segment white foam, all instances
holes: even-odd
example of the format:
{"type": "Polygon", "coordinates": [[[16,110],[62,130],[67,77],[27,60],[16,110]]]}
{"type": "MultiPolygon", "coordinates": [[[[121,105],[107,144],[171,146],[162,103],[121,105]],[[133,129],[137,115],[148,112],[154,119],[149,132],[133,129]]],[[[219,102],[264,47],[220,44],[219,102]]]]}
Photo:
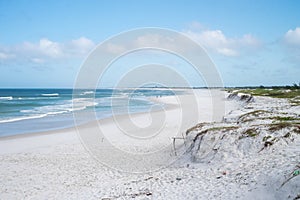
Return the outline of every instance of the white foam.
{"type": "Polygon", "coordinates": [[[39,107],[37,107],[33,109],[24,110],[20,110],[20,113],[28,114],[30,116],[25,116],[8,119],[1,120],[0,123],[10,122],[23,120],[37,118],[45,117],[51,115],[55,115],[77,111],[83,110],[87,108],[87,107],[91,107],[99,104],[93,101],[89,98],[76,98],[78,99],[68,100],[66,101],[62,104],[54,105],[50,105],[39,107]]]}
{"type": "Polygon", "coordinates": [[[51,93],[47,94],[40,94],[43,96],[59,96],[59,94],[57,93],[51,93]]]}
{"type": "Polygon", "coordinates": [[[80,94],[81,95],[93,94],[95,92],[93,91],[86,91],[80,94]]]}
{"type": "Polygon", "coordinates": [[[47,114],[39,114],[41,115],[36,115],[26,116],[14,118],[0,120],[0,123],[4,123],[13,122],[24,120],[32,119],[41,118],[47,116],[47,114]]]}
{"type": "Polygon", "coordinates": [[[3,97],[0,97],[0,100],[13,100],[13,97],[11,96],[7,96],[3,97]]]}
{"type": "Polygon", "coordinates": [[[83,110],[87,108],[88,107],[90,107],[98,105],[98,103],[94,102],[94,99],[92,98],[78,98],[71,100],[72,104],[72,106],[69,110],[70,112],[75,111],[83,110]]]}

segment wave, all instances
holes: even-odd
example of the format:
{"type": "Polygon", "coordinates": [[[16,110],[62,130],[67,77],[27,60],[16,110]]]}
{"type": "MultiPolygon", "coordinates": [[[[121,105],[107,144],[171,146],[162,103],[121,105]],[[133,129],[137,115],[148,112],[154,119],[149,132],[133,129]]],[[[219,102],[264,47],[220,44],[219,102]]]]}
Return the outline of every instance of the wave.
{"type": "Polygon", "coordinates": [[[95,102],[90,98],[76,98],[78,99],[68,100],[64,101],[64,103],[53,105],[41,106],[43,107],[37,107],[32,109],[28,109],[20,110],[19,112],[26,116],[20,116],[13,118],[0,120],[0,123],[12,122],[31,119],[40,118],[53,115],[58,115],[66,113],[70,113],[76,111],[84,110],[90,107],[98,105],[99,104],[95,102]]]}
{"type": "Polygon", "coordinates": [[[13,122],[24,120],[32,119],[41,118],[47,116],[47,114],[39,114],[41,115],[37,115],[25,116],[13,118],[0,120],[0,123],[4,123],[13,122]]]}
{"type": "Polygon", "coordinates": [[[45,96],[31,97],[23,97],[13,98],[19,100],[25,100],[23,101],[30,100],[44,100],[48,98],[51,99],[58,98],[58,96],[47,96],[43,95],[45,96]]]}
{"type": "Polygon", "coordinates": [[[34,110],[20,110],[21,113],[30,113],[34,110]]]}
{"type": "Polygon", "coordinates": [[[90,107],[98,105],[98,103],[93,101],[95,100],[92,98],[77,98],[72,100],[71,99],[72,108],[68,110],[70,111],[70,112],[82,110],[87,109],[85,108],[90,107]]]}
{"type": "Polygon", "coordinates": [[[0,100],[13,100],[13,97],[11,96],[7,96],[3,97],[0,97],[0,100]]]}
{"type": "Polygon", "coordinates": [[[48,96],[46,97],[53,96],[59,96],[59,94],[57,93],[52,93],[46,94],[48,93],[44,94],[40,94],[43,96],[48,96]]]}
{"type": "MultiPolygon", "coordinates": [[[[118,95],[106,97],[96,98],[87,98],[87,96],[82,96],[82,98],[76,98],[64,100],[56,100],[50,104],[43,105],[38,102],[37,104],[28,104],[20,103],[20,108],[18,111],[14,111],[15,115],[10,117],[11,116],[0,116],[0,123],[12,122],[40,118],[50,116],[70,114],[73,112],[80,112],[86,110],[92,109],[94,108],[97,112],[108,109],[112,106],[120,107],[127,106],[130,99],[132,100],[145,102],[145,98],[144,100],[143,97],[136,97],[128,98],[128,94],[127,96],[126,93],[123,93],[118,95]],[[95,107],[99,105],[99,107],[95,107]]],[[[16,97],[13,99],[20,99],[20,101],[30,99],[43,99],[46,97],[16,97]]],[[[42,95],[47,96],[53,95],[52,96],[58,95],[58,93],[48,93],[42,95]]],[[[12,97],[1,97],[0,99],[12,99],[12,97]]],[[[85,92],[90,92],[89,90],[85,92]]],[[[131,104],[134,105],[135,103],[131,104]]]]}
{"type": "MultiPolygon", "coordinates": [[[[62,111],[56,111],[45,113],[38,114],[34,114],[30,115],[17,117],[13,118],[0,120],[0,123],[4,123],[20,121],[25,120],[41,118],[51,115],[56,115],[66,113],[70,111],[64,110],[62,111]]],[[[24,113],[35,113],[34,110],[22,110],[19,112],[24,113]]]]}
{"type": "Polygon", "coordinates": [[[94,94],[94,91],[86,91],[80,94],[81,95],[94,94]]]}

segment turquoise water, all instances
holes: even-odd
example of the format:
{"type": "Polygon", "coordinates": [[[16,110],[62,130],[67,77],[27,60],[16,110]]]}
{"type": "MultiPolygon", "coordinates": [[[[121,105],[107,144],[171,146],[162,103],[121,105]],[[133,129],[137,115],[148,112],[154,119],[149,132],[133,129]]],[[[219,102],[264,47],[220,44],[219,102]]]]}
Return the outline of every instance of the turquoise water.
{"type": "MultiPolygon", "coordinates": [[[[98,89],[94,91],[90,90],[77,90],[73,93],[73,89],[0,89],[0,137],[4,136],[28,133],[59,129],[74,126],[73,112],[88,112],[95,111],[97,119],[105,118],[112,115],[112,106],[116,115],[126,112],[134,113],[147,111],[155,106],[154,102],[149,101],[148,97],[153,97],[175,95],[171,90],[149,89],[137,89],[139,90],[125,89],[116,90],[108,89],[98,89]]],[[[89,121],[91,119],[81,119],[82,123],[89,121]]]]}

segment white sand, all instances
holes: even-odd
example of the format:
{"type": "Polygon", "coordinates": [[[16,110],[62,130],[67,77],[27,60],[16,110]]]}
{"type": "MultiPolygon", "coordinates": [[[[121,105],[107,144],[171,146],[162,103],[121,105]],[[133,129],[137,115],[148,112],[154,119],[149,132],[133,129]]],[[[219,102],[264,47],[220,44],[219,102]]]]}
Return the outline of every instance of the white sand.
{"type": "MultiPolygon", "coordinates": [[[[278,145],[281,152],[264,151],[258,156],[254,152],[250,155],[235,151],[222,156],[214,160],[209,160],[208,156],[199,162],[192,162],[192,157],[197,157],[197,152],[188,152],[181,157],[177,157],[178,161],[169,166],[153,172],[136,174],[117,171],[102,165],[89,154],[81,143],[74,128],[58,131],[0,139],[0,199],[133,199],[237,199],[281,199],[290,194],[293,199],[297,193],[291,191],[299,189],[299,176],[293,179],[276,192],[286,175],[300,161],[299,147],[297,141],[288,145],[278,145]]],[[[167,115],[164,131],[171,132],[168,136],[172,136],[172,130],[178,131],[178,116],[183,110],[194,113],[194,106],[189,103],[190,97],[184,95],[180,107],[174,98],[166,97],[156,100],[168,103],[166,110],[167,115]]],[[[211,103],[208,92],[204,90],[197,90],[197,99],[200,103],[198,117],[192,114],[181,129],[186,129],[202,121],[212,121],[211,110],[211,103]]],[[[111,119],[107,119],[100,122],[103,128],[112,132],[111,139],[117,146],[126,150],[132,151],[132,146],[117,139],[120,135],[111,119]]],[[[226,118],[231,123],[238,116],[245,112],[245,107],[241,108],[233,101],[226,101],[226,111],[233,110],[226,118]]],[[[146,127],[150,122],[149,113],[144,114],[136,114],[132,116],[135,123],[146,127]]],[[[300,109],[288,107],[286,102],[277,102],[269,100],[268,105],[284,107],[284,111],[293,113],[300,109]]],[[[261,109],[260,106],[266,108],[263,97],[251,105],[255,109],[261,109]]],[[[82,127],[87,133],[97,128],[97,123],[91,123],[82,127]]],[[[144,153],[143,143],[137,143],[134,151],[140,151],[144,153]]],[[[146,148],[148,152],[159,143],[155,142],[146,148]]],[[[178,153],[184,147],[183,143],[177,142],[178,153]]],[[[163,152],[169,151],[169,155],[174,157],[174,150],[170,148],[163,152]]],[[[171,138],[164,136],[162,143],[170,142],[171,138]]],[[[229,151],[231,145],[224,145],[224,150],[229,151]]],[[[151,112],[150,114],[155,117],[160,112],[151,112]]],[[[189,137],[198,132],[193,131],[189,137]]],[[[189,144],[193,140],[186,140],[189,144]]],[[[147,136],[150,132],[144,132],[147,136]]],[[[253,144],[249,141],[249,145],[253,144]]]]}

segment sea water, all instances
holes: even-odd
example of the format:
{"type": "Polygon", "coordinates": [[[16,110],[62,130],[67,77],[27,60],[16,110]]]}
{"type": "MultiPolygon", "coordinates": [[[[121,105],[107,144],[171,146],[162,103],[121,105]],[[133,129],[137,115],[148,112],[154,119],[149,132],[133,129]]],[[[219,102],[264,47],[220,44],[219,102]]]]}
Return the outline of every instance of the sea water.
{"type": "MultiPolygon", "coordinates": [[[[165,89],[143,88],[138,89],[117,89],[78,90],[74,91],[71,89],[0,89],[0,137],[4,136],[29,133],[53,130],[75,126],[73,115],[73,112],[95,112],[96,119],[108,118],[114,114],[131,113],[135,113],[148,111],[154,107],[157,103],[150,101],[148,97],[157,97],[174,95],[173,91],[165,89]]],[[[81,123],[89,122],[92,119],[81,119],[81,123]]]]}

